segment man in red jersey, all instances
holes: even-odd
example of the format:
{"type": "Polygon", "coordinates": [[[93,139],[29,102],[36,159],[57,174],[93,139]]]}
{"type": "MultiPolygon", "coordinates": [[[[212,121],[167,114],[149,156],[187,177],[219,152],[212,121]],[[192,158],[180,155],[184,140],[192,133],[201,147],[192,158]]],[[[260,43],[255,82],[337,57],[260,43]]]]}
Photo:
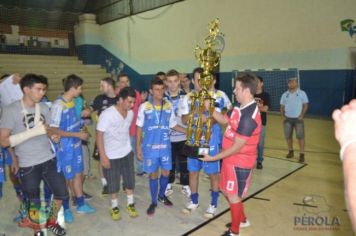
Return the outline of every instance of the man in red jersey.
{"type": "MultiPolygon", "coordinates": [[[[252,171],[256,162],[257,154],[257,147],[259,140],[261,125],[261,118],[257,104],[254,98],[257,86],[257,80],[255,76],[251,74],[243,74],[236,79],[234,92],[236,99],[240,105],[234,108],[230,118],[214,111],[213,116],[218,123],[227,125],[223,138],[222,147],[223,151],[214,157],[206,156],[200,160],[207,161],[214,161],[223,159],[220,181],[220,189],[225,195],[229,201],[232,221],[230,229],[223,234],[225,236],[238,236],[240,227],[246,227],[250,225],[246,218],[243,208],[242,200],[246,195],[250,182],[252,171]]],[[[210,101],[206,101],[206,107],[207,109],[210,101]]]]}

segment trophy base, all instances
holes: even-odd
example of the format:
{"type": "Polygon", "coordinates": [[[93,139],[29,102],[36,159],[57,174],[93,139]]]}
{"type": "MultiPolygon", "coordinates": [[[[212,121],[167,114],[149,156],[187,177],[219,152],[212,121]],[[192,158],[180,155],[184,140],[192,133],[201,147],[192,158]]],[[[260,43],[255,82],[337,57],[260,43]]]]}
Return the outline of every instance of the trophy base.
{"type": "Polygon", "coordinates": [[[203,147],[191,146],[185,143],[182,149],[181,154],[185,156],[190,158],[197,159],[203,157],[205,155],[209,154],[209,147],[203,147]]]}

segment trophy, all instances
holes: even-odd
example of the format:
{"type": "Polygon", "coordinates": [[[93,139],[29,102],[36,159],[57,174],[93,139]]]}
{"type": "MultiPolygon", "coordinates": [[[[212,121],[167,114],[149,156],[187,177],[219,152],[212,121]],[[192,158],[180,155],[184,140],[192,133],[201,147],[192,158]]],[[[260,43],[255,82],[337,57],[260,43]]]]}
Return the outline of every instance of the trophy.
{"type": "Polygon", "coordinates": [[[183,151],[186,156],[193,158],[197,158],[209,153],[209,143],[211,135],[211,129],[213,120],[212,115],[214,111],[214,98],[213,85],[214,77],[213,72],[220,62],[221,56],[224,46],[223,34],[219,32],[219,19],[216,19],[209,23],[209,34],[205,39],[205,48],[201,48],[200,46],[196,46],[195,51],[195,56],[201,68],[203,68],[203,72],[198,82],[201,88],[201,91],[194,91],[190,96],[190,113],[188,118],[187,131],[187,139],[183,151]],[[204,102],[207,100],[211,101],[207,112],[204,102]],[[204,144],[201,144],[201,140],[204,140],[204,144]],[[206,120],[202,119],[205,114],[206,120]]]}

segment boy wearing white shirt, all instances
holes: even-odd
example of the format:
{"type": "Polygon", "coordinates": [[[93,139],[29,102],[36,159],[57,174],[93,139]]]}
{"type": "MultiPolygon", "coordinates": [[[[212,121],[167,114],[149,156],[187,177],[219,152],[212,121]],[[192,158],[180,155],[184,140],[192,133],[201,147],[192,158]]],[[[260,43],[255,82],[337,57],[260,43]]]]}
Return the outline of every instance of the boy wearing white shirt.
{"type": "Polygon", "coordinates": [[[134,106],[136,94],[132,88],[127,87],[122,89],[118,95],[118,99],[117,104],[108,108],[100,115],[96,130],[96,142],[100,156],[100,162],[103,167],[103,173],[108,183],[108,193],[111,194],[111,204],[112,202],[111,216],[113,220],[118,220],[121,218],[118,206],[117,192],[119,191],[120,185],[120,179],[122,175],[125,184],[127,196],[127,208],[128,214],[132,217],[137,217],[138,214],[135,208],[133,195],[135,183],[135,178],[133,154],[130,141],[129,130],[133,117],[132,107],[134,106]]]}

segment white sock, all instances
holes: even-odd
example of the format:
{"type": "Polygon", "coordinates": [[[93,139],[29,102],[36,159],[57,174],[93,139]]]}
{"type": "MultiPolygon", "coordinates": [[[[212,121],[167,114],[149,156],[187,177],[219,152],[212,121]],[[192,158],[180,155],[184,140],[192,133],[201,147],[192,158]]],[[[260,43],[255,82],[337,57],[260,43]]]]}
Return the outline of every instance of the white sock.
{"type": "Polygon", "coordinates": [[[172,185],[169,183],[168,182],[166,189],[167,190],[168,189],[172,189],[172,185]]]}
{"type": "Polygon", "coordinates": [[[127,195],[127,205],[135,204],[134,203],[134,196],[132,193],[131,195],[127,195]]]}
{"type": "Polygon", "coordinates": [[[112,199],[111,202],[112,208],[118,207],[118,199],[112,199]]]}
{"type": "Polygon", "coordinates": [[[106,186],[107,184],[107,182],[105,178],[103,176],[101,179],[102,186],[106,186]]]}

